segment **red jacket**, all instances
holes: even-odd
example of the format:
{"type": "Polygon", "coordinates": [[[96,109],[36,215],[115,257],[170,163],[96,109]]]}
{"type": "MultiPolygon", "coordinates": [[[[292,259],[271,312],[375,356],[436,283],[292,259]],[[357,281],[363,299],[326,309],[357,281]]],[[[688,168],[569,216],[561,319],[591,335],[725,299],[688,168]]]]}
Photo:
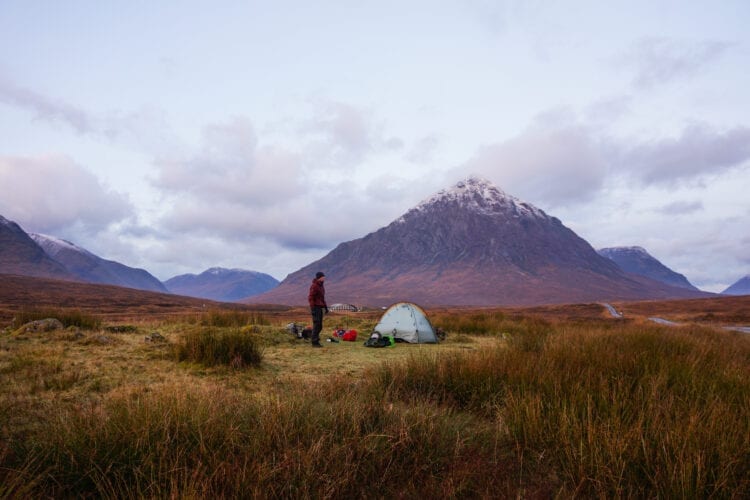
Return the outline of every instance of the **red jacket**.
{"type": "Polygon", "coordinates": [[[310,307],[318,306],[319,307],[327,307],[325,299],[325,291],[323,282],[316,279],[314,279],[310,287],[308,298],[308,300],[310,307]]]}

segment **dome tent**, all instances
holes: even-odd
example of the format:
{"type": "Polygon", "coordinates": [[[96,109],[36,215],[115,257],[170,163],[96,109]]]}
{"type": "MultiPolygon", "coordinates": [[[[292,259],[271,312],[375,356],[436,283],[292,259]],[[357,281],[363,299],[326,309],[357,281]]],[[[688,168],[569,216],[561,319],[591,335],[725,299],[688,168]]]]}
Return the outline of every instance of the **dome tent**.
{"type": "Polygon", "coordinates": [[[399,339],[411,343],[438,343],[438,338],[435,330],[429,321],[425,312],[422,308],[415,304],[407,302],[400,302],[390,306],[385,312],[378,323],[373,330],[383,335],[392,335],[395,339],[399,339]]]}

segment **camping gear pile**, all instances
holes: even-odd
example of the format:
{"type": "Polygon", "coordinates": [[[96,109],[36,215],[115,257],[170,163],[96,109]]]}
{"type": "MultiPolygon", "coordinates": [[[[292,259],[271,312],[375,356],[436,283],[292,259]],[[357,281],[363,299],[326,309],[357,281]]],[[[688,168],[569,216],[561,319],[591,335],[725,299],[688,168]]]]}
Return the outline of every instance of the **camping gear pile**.
{"type": "Polygon", "coordinates": [[[386,335],[382,335],[378,332],[374,331],[369,338],[364,344],[365,347],[387,347],[395,345],[396,342],[393,336],[386,335]]]}
{"type": "Polygon", "coordinates": [[[308,325],[302,326],[293,322],[286,325],[286,329],[298,339],[310,340],[312,333],[312,327],[308,325]]]}
{"type": "Polygon", "coordinates": [[[352,341],[350,342],[356,341],[357,337],[357,331],[354,329],[345,330],[339,326],[333,333],[333,337],[345,341],[352,341]]]}
{"type": "MultiPolygon", "coordinates": [[[[385,347],[392,346],[399,342],[414,343],[438,343],[440,339],[445,340],[445,334],[442,330],[433,328],[424,310],[417,305],[409,302],[400,302],[392,305],[386,310],[373,330],[370,336],[363,344],[367,347],[385,347]]],[[[359,333],[354,329],[346,329],[337,325],[328,341],[336,343],[340,341],[355,342],[359,333]]],[[[309,340],[312,333],[312,327],[290,322],[285,328],[299,339],[309,340]]]]}

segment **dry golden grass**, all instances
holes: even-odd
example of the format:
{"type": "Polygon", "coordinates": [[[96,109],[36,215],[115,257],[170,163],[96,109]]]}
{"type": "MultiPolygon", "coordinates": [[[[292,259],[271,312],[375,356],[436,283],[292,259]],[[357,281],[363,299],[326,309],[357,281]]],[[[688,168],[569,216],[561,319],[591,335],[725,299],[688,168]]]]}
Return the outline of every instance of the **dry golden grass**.
{"type": "MultiPolygon", "coordinates": [[[[626,320],[611,319],[600,304],[513,309],[489,308],[432,309],[432,322],[448,331],[447,341],[437,345],[406,345],[371,350],[362,346],[381,311],[326,316],[323,340],[338,326],[359,330],[358,342],[324,343],[324,349],[314,349],[285,330],[287,322],[307,323],[310,313],[304,308],[250,308],[216,305],[207,311],[175,298],[165,313],[159,306],[137,303],[138,294],[101,310],[77,291],[75,307],[102,318],[102,329],[18,334],[0,324],[0,497],[347,497],[703,497],[737,498],[750,495],[750,336],[719,330],[727,321],[741,321],[749,298],[615,304],[626,312],[626,320]],[[187,336],[208,330],[237,331],[252,338],[263,351],[258,367],[206,366],[197,362],[178,362],[175,349],[187,336]],[[694,318],[703,325],[671,328],[646,323],[645,318],[656,315],[682,321],[694,318]],[[115,325],[131,327],[118,334],[106,329],[115,325]],[[149,340],[156,331],[164,340],[149,340]]],[[[62,292],[43,306],[66,306],[62,292]]],[[[10,317],[28,303],[12,305],[5,297],[10,317]]]]}

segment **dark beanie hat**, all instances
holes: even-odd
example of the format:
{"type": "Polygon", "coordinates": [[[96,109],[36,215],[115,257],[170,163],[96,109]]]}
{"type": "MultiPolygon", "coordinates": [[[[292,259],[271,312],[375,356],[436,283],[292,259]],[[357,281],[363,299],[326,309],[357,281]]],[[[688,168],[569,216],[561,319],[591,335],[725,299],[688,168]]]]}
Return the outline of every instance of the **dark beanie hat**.
{"type": "Polygon", "coordinates": [[[322,277],[325,277],[325,275],[324,273],[319,271],[319,272],[316,273],[315,278],[316,279],[318,279],[322,277]]]}

